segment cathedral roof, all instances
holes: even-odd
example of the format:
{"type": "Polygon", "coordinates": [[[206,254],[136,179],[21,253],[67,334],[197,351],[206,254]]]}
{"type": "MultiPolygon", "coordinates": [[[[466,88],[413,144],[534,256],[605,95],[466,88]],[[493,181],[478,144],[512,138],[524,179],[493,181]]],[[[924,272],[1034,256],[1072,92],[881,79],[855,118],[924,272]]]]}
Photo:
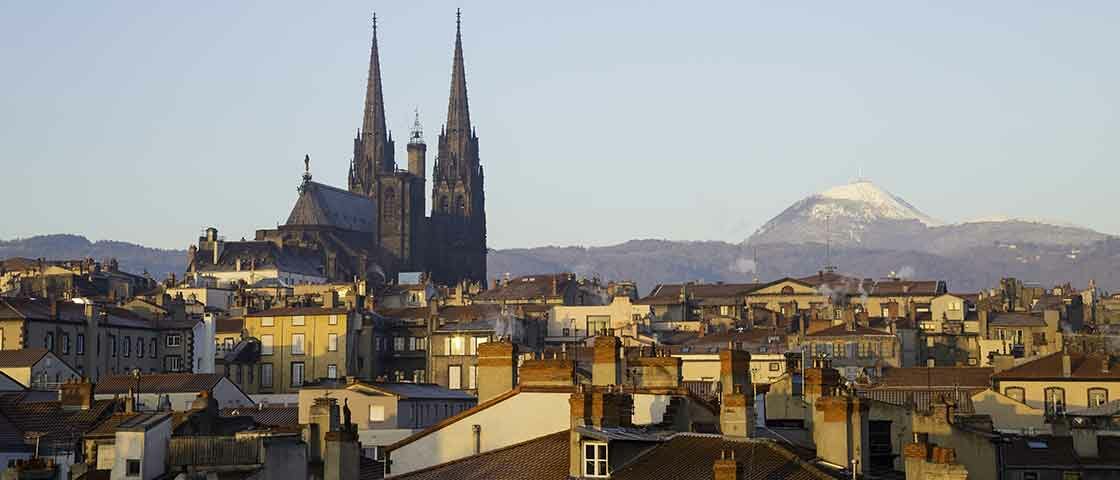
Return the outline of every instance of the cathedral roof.
{"type": "Polygon", "coordinates": [[[327,226],[359,232],[374,232],[377,209],[374,200],[364,196],[316,182],[307,182],[289,216],[286,225],[304,225],[327,226]]]}
{"type": "Polygon", "coordinates": [[[217,262],[211,261],[214,251],[207,249],[200,249],[196,255],[195,266],[199,272],[224,272],[237,270],[238,260],[243,271],[277,269],[283,271],[317,276],[322,275],[320,257],[316,252],[293,247],[282,248],[271,242],[265,241],[238,241],[224,243],[217,262]]]}

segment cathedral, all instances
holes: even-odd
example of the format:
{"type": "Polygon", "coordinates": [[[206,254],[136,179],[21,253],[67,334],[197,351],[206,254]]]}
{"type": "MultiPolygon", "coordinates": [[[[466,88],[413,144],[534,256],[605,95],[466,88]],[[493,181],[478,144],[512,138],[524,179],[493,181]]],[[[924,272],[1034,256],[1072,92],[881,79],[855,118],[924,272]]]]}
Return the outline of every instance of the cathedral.
{"type": "Polygon", "coordinates": [[[395,143],[387,126],[375,22],[373,31],[362,124],[354,141],[346,191],[312,181],[309,166],[305,168],[304,180],[299,189],[300,195],[286,223],[273,230],[257,230],[257,240],[271,242],[279,246],[321,251],[324,276],[330,280],[342,280],[375,272],[389,280],[399,271],[426,271],[434,282],[450,285],[464,281],[486,285],[486,224],[482,166],[480,162],[477,137],[470,121],[460,22],[457,12],[456,30],[447,118],[439,136],[432,177],[432,208],[429,216],[426,203],[427,147],[417,118],[410,133],[407,148],[407,168],[400,169],[395,159],[395,143]]]}

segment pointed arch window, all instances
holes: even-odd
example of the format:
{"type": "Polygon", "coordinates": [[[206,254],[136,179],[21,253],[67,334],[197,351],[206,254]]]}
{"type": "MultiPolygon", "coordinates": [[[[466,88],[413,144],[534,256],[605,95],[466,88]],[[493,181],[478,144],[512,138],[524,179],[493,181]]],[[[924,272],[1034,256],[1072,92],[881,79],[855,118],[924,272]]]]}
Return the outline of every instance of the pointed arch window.
{"type": "Polygon", "coordinates": [[[443,195],[440,199],[440,212],[445,213],[447,213],[449,209],[449,200],[447,196],[443,195]]]}
{"type": "Polygon", "coordinates": [[[385,191],[383,198],[383,208],[386,213],[392,212],[396,210],[396,192],[392,187],[388,187],[385,191]]]}
{"type": "Polygon", "coordinates": [[[463,194],[459,194],[456,200],[456,213],[460,215],[465,215],[465,198],[463,194]]]}

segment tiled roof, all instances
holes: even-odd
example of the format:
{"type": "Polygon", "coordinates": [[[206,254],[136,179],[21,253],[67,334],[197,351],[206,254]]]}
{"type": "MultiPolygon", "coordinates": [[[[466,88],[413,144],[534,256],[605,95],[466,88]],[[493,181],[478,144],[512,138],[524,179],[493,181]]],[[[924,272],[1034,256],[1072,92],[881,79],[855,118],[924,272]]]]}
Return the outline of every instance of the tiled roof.
{"type": "Polygon", "coordinates": [[[430,307],[406,307],[404,308],[381,308],[375,309],[375,313],[391,319],[410,319],[427,318],[431,311],[430,307]]]}
{"type": "Polygon", "coordinates": [[[33,452],[33,447],[25,442],[22,432],[9,420],[4,415],[0,415],[0,452],[33,452]]]}
{"type": "Polygon", "coordinates": [[[269,427],[298,426],[298,407],[238,407],[236,408],[225,408],[220,410],[220,417],[232,417],[247,416],[252,418],[257,424],[269,427]]]}
{"type": "Polygon", "coordinates": [[[375,232],[375,218],[377,211],[376,203],[370,198],[316,182],[308,182],[293,208],[285,225],[318,226],[326,226],[361,232],[375,232]]]}
{"type": "Polygon", "coordinates": [[[713,469],[714,461],[721,459],[721,452],[732,452],[742,467],[738,479],[745,480],[782,479],[796,480],[829,479],[833,477],[801,460],[797,455],[771,441],[761,440],[729,440],[717,435],[682,433],[677,434],[611,475],[612,480],[708,480],[714,478],[713,469]]]}
{"type": "Polygon", "coordinates": [[[864,287],[870,296],[933,296],[942,293],[942,282],[936,281],[887,280],[889,281],[868,282],[865,280],[864,287]]]}
{"type": "Polygon", "coordinates": [[[1120,470],[1120,437],[1102,436],[1098,437],[1098,458],[1082,458],[1078,456],[1072,442],[1072,437],[1045,436],[1025,437],[1015,437],[999,443],[1006,468],[1029,468],[1033,467],[1066,468],[1074,470],[1081,466],[1091,466],[1097,468],[1104,466],[1113,466],[1120,470]]]}
{"type": "Polygon", "coordinates": [[[569,431],[565,430],[521,443],[405,474],[394,478],[405,480],[446,480],[450,479],[463,480],[567,480],[569,471],[569,431]]]}
{"type": "Polygon", "coordinates": [[[1075,353],[1069,353],[1071,375],[1067,378],[1063,376],[1062,358],[1063,354],[1059,352],[1023,364],[995,374],[993,378],[998,380],[1029,379],[1050,380],[1055,379],[1078,380],[1097,380],[1106,379],[1114,381],[1120,379],[1120,363],[1103,355],[1075,353]],[[1107,360],[1110,364],[1107,372],[1101,370],[1107,360]]]}
{"type": "Polygon", "coordinates": [[[332,308],[318,307],[280,307],[258,312],[247,314],[246,317],[292,316],[330,315],[346,314],[350,310],[345,307],[332,308]]]}
{"type": "Polygon", "coordinates": [[[1041,315],[1028,314],[1024,313],[998,313],[994,312],[990,314],[988,322],[989,326],[1046,326],[1045,321],[1041,315]]]}
{"type": "Polygon", "coordinates": [[[0,350],[0,368],[19,367],[30,367],[37,363],[50,352],[43,348],[26,348],[17,350],[0,350]]]}
{"type": "MultiPolygon", "coordinates": [[[[237,262],[240,259],[242,271],[255,270],[275,269],[315,276],[323,276],[321,259],[313,250],[294,247],[281,247],[269,241],[237,241],[224,243],[217,263],[213,263],[213,250],[200,248],[195,257],[194,266],[199,272],[220,272],[236,270],[237,262]]],[[[201,247],[207,247],[204,243],[201,247]]]]}
{"type": "Polygon", "coordinates": [[[884,370],[882,375],[871,387],[878,388],[883,387],[920,388],[925,389],[931,386],[935,388],[940,387],[952,388],[957,387],[965,388],[969,387],[988,388],[991,384],[992,368],[986,367],[915,367],[911,368],[889,368],[884,370]]]}
{"type": "Polygon", "coordinates": [[[364,456],[360,457],[359,480],[380,480],[384,478],[384,463],[364,456]]]}
{"type": "Polygon", "coordinates": [[[531,275],[514,278],[499,287],[487,290],[476,296],[476,301],[493,301],[531,299],[538,299],[544,297],[554,297],[563,294],[570,284],[576,280],[574,274],[568,273],[531,275]],[[553,291],[554,279],[556,290],[553,291]]]}
{"type": "Polygon", "coordinates": [[[840,324],[812,333],[808,334],[807,337],[824,337],[847,336],[863,336],[867,335],[876,336],[893,336],[891,333],[884,331],[861,326],[855,326],[852,330],[848,330],[846,325],[840,324]]]}
{"type": "Polygon", "coordinates": [[[984,390],[983,388],[935,389],[929,390],[907,389],[873,389],[855,390],[858,397],[870,399],[897,406],[906,406],[913,405],[916,410],[922,412],[929,412],[931,403],[938,401],[949,400],[955,405],[956,411],[962,414],[971,414],[975,412],[971,397],[977,393],[984,390]]]}
{"type": "MultiPolygon", "coordinates": [[[[224,377],[218,374],[170,373],[166,374],[152,374],[142,375],[139,380],[139,393],[168,393],[199,392],[212,390],[224,377]]],[[[117,375],[103,378],[95,387],[95,394],[122,394],[136,388],[138,382],[132,375],[117,375]]]]}
{"type": "Polygon", "coordinates": [[[72,436],[80,437],[100,423],[102,419],[112,414],[117,406],[117,402],[110,400],[96,400],[89,410],[64,410],[59,401],[29,401],[27,393],[0,394],[0,412],[22,432],[40,432],[47,433],[42,442],[59,441],[69,442],[72,436]]]}
{"type": "Polygon", "coordinates": [[[695,283],[688,284],[659,284],[653,290],[650,295],[637,301],[636,303],[649,305],[672,304],[679,303],[679,295],[683,286],[688,295],[696,299],[732,299],[746,294],[758,288],[762,284],[748,283],[717,283],[713,284],[695,283]]]}
{"type": "Polygon", "coordinates": [[[401,398],[426,399],[471,400],[477,397],[460,390],[453,390],[434,384],[400,383],[366,383],[362,382],[346,387],[352,390],[359,390],[366,388],[376,391],[390,394],[401,398]]]}

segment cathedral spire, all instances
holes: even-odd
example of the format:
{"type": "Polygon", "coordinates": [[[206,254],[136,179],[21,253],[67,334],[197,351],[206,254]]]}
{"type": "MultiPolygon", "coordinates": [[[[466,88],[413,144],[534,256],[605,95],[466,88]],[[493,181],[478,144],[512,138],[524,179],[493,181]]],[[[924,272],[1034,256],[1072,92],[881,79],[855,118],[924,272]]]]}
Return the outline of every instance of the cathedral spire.
{"type": "Polygon", "coordinates": [[[369,64],[362,131],[367,134],[384,135],[386,131],[381,75],[379,61],[377,38],[376,13],[373,18],[372,40],[369,64]]]}
{"type": "Polygon", "coordinates": [[[461,11],[457,9],[456,16],[456,33],[451,85],[446,127],[450,135],[470,136],[470,121],[461,36],[461,11]]]}

